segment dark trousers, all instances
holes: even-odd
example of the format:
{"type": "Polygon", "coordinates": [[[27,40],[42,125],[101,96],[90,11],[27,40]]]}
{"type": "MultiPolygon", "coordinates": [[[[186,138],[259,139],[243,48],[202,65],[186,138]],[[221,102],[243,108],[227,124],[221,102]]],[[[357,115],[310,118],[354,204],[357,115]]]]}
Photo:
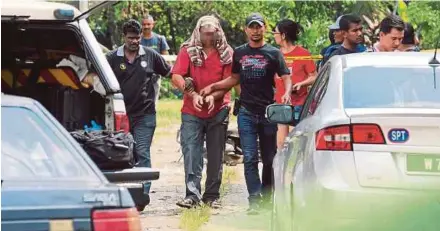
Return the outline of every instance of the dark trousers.
{"type": "MultiPolygon", "coordinates": [[[[156,114],[148,114],[143,116],[135,117],[130,117],[130,121],[131,131],[133,134],[135,142],[135,151],[137,155],[138,159],[137,167],[151,167],[151,158],[150,149],[152,142],[156,126],[156,114]]],[[[148,183],[144,184],[144,193],[148,194],[150,190],[151,184],[149,181],[148,183]]]]}
{"type": "Polygon", "coordinates": [[[249,201],[252,203],[261,198],[262,192],[264,196],[271,197],[271,194],[273,186],[273,171],[272,164],[277,148],[276,136],[277,132],[277,124],[272,124],[268,122],[264,115],[257,115],[241,107],[238,116],[238,127],[241,145],[244,157],[244,171],[246,183],[249,195],[249,201]],[[258,155],[258,139],[263,166],[262,177],[261,182],[258,167],[259,160],[258,155]]]}
{"type": "Polygon", "coordinates": [[[203,200],[205,201],[219,199],[219,191],[222,179],[223,161],[229,116],[229,109],[225,108],[218,113],[214,117],[207,119],[202,119],[192,115],[182,113],[181,138],[181,143],[184,161],[186,192],[185,198],[189,198],[196,202],[203,200]],[[201,182],[203,166],[203,157],[205,136],[206,136],[207,158],[207,174],[205,186],[205,191],[202,198],[201,191],[201,182]]]}

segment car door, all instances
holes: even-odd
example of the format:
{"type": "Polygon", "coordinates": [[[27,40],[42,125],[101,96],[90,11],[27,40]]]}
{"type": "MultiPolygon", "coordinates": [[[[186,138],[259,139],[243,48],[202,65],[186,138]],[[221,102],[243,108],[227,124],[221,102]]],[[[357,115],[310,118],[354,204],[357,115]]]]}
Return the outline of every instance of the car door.
{"type": "Polygon", "coordinates": [[[287,165],[285,177],[289,177],[293,188],[293,193],[302,198],[304,188],[310,173],[310,159],[311,153],[307,153],[308,146],[314,143],[313,140],[314,135],[311,124],[317,119],[312,117],[319,106],[327,88],[330,74],[330,61],[321,70],[307,97],[301,113],[299,122],[294,129],[289,137],[291,143],[290,154],[287,165]]]}

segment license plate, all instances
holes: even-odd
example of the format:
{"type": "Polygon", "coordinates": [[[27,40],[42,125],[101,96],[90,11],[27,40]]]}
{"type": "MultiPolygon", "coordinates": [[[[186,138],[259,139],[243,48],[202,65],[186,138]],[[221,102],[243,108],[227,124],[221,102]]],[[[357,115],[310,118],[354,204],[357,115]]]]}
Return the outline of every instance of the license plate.
{"type": "Polygon", "coordinates": [[[436,155],[416,154],[407,154],[407,170],[408,172],[429,173],[440,173],[440,155],[436,155]]]}
{"type": "Polygon", "coordinates": [[[50,220],[49,223],[50,224],[49,231],[73,231],[73,222],[74,221],[66,219],[64,220],[59,219],[61,220],[50,220]]]}

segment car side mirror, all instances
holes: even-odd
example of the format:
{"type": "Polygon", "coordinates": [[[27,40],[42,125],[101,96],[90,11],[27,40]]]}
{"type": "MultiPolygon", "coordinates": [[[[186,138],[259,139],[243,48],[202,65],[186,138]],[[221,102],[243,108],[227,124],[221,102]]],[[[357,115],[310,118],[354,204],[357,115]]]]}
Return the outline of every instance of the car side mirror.
{"type": "Polygon", "coordinates": [[[270,123],[285,124],[295,126],[299,123],[299,115],[295,115],[295,113],[299,114],[300,112],[295,112],[294,107],[294,106],[290,105],[280,104],[272,104],[266,107],[266,117],[270,123]]]}

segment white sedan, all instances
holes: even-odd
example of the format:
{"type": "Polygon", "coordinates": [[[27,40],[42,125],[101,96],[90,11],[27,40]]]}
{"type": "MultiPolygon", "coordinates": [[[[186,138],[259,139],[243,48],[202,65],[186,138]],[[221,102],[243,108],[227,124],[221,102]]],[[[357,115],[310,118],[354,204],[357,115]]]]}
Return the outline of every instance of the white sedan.
{"type": "Polygon", "coordinates": [[[295,125],[293,130],[286,139],[284,148],[278,152],[274,160],[275,183],[273,225],[274,230],[436,230],[440,230],[440,138],[440,66],[427,64],[433,59],[434,53],[366,53],[335,56],[322,68],[308,96],[302,112],[296,120],[292,106],[282,105],[272,105],[267,108],[266,116],[271,122],[295,125]]]}

